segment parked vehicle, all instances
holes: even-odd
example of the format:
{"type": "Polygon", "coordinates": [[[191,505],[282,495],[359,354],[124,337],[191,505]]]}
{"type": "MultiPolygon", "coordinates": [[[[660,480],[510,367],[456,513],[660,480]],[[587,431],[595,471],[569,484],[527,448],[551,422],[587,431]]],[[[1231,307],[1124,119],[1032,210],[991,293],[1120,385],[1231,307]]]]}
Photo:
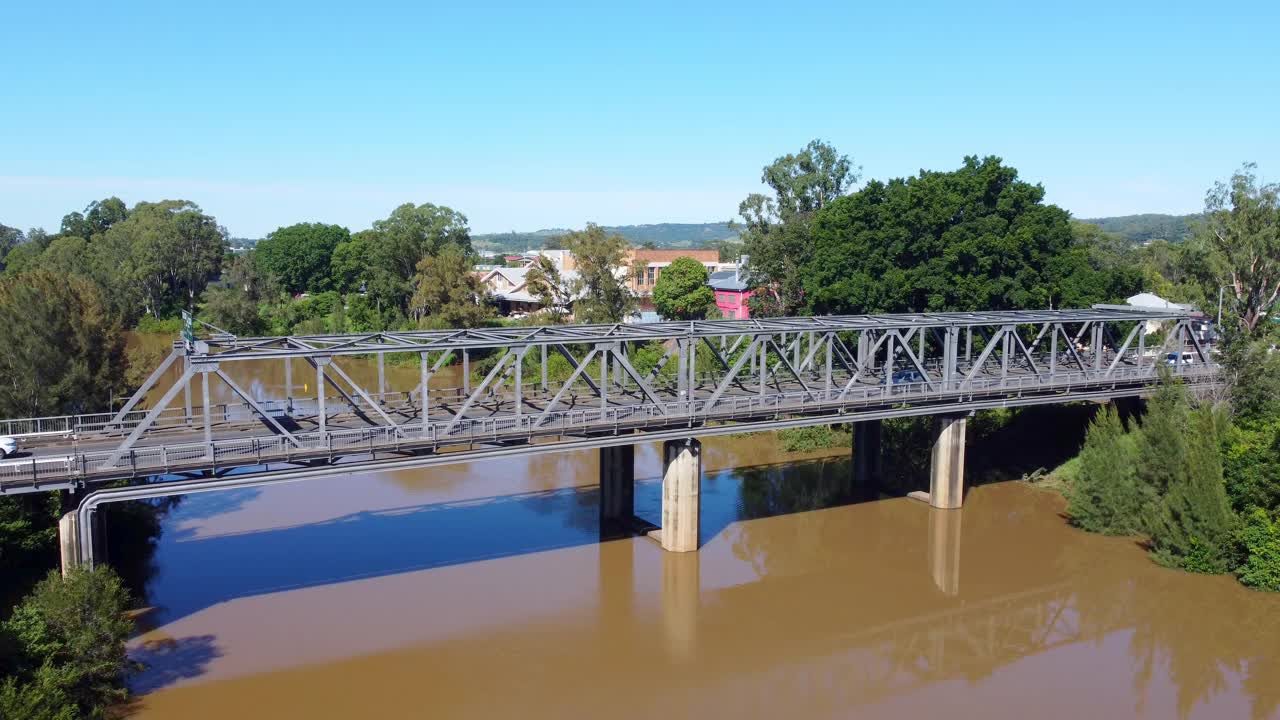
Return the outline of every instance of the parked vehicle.
{"type": "Polygon", "coordinates": [[[0,459],[8,458],[16,454],[18,448],[18,444],[15,438],[7,436],[0,436],[0,459]]]}

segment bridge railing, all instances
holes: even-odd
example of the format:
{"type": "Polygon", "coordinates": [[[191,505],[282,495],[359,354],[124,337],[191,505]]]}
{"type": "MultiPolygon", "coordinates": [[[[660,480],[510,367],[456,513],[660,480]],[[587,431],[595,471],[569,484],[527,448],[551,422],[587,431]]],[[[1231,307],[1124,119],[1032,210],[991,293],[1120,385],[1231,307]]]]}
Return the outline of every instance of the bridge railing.
{"type": "MultiPolygon", "coordinates": [[[[1024,392],[1063,389],[1082,389],[1148,383],[1157,377],[1153,367],[1097,371],[966,379],[930,383],[858,385],[846,391],[840,387],[720,397],[715,403],[702,399],[573,409],[543,414],[533,413],[351,429],[295,434],[296,445],[284,436],[222,439],[213,442],[134,447],[119,457],[112,451],[73,453],[63,457],[43,457],[0,463],[0,489],[78,478],[163,474],[184,469],[229,467],[397,449],[404,446],[479,444],[540,436],[591,433],[710,422],[754,419],[761,416],[833,414],[906,403],[924,404],[1000,397],[1015,398],[1024,392]]],[[[1181,377],[1190,384],[1216,380],[1214,367],[1203,366],[1185,369],[1181,377]]]]}

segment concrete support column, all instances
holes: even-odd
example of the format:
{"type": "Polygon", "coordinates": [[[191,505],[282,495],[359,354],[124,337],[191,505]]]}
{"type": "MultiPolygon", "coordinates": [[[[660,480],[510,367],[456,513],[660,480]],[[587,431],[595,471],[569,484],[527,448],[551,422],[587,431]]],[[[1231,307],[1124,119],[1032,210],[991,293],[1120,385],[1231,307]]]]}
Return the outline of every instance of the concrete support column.
{"type": "Polygon", "coordinates": [[[853,464],[853,478],[856,487],[861,489],[875,485],[879,480],[882,470],[881,433],[883,422],[877,419],[854,423],[853,464]]]}
{"type": "Polygon", "coordinates": [[[76,510],[72,509],[61,516],[59,523],[59,538],[62,576],[66,577],[72,569],[80,565],[79,550],[80,539],[79,526],[76,510]]]}
{"type": "Polygon", "coordinates": [[[932,450],[932,461],[929,500],[931,506],[942,509],[953,509],[962,507],[964,486],[964,466],[966,431],[968,414],[939,416],[939,431],[932,450]]]}
{"type": "Polygon", "coordinates": [[[603,447],[599,451],[600,496],[599,501],[601,538],[608,539],[624,536],[629,533],[634,513],[634,444],[612,447],[603,447]]]}
{"type": "Polygon", "coordinates": [[[700,511],[701,443],[694,439],[666,441],[663,446],[664,466],[662,504],[662,526],[660,532],[661,544],[664,550],[675,552],[689,552],[698,550],[700,511]]]}

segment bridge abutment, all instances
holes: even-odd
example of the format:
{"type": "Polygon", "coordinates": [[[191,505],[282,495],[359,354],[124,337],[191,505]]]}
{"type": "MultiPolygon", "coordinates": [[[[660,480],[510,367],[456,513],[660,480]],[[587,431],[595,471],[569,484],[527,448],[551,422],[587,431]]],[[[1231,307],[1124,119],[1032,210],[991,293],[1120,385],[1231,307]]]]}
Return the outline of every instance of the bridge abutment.
{"type": "Polygon", "coordinates": [[[67,576],[72,570],[80,564],[79,551],[80,534],[79,529],[79,524],[76,511],[73,509],[64,513],[58,522],[61,569],[63,577],[67,576]]]}
{"type": "Polygon", "coordinates": [[[599,502],[601,539],[613,539],[630,534],[634,515],[634,445],[627,445],[600,448],[599,455],[600,494],[599,502]]]}
{"type": "Polygon", "coordinates": [[[668,441],[663,444],[664,468],[662,494],[662,527],[657,533],[663,549],[672,552],[693,552],[699,548],[701,458],[701,442],[691,438],[684,440],[668,441]]]}

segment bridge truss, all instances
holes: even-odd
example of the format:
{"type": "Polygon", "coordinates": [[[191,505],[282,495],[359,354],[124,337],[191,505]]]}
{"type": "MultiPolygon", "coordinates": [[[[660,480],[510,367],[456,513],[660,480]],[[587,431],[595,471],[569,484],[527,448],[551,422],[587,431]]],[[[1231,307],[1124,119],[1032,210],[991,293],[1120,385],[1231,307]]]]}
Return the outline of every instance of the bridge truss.
{"type": "Polygon", "coordinates": [[[346,472],[360,466],[421,466],[498,455],[578,448],[714,434],[1140,394],[1159,378],[1169,352],[1188,359],[1169,368],[1189,382],[1213,382],[1215,367],[1192,317],[1179,311],[1100,309],[1080,310],[844,316],[604,325],[569,325],[249,338],[220,334],[174,345],[174,349],[117,413],[3,421],[0,431],[21,437],[31,457],[0,464],[0,494],[83,487],[93,482],[164,475],[180,479],[219,477],[233,470],[292,474],[346,472]],[[232,376],[237,363],[283,363],[285,384],[250,392],[232,376]],[[388,355],[411,359],[419,370],[414,388],[388,389],[384,367],[388,355]],[[375,358],[377,386],[364,387],[342,365],[357,357],[375,358]],[[457,387],[440,388],[431,380],[448,365],[462,366],[457,387]],[[210,403],[210,383],[222,383],[240,402],[218,406],[210,403]],[[314,396],[297,397],[294,372],[314,373],[314,396]]]}

